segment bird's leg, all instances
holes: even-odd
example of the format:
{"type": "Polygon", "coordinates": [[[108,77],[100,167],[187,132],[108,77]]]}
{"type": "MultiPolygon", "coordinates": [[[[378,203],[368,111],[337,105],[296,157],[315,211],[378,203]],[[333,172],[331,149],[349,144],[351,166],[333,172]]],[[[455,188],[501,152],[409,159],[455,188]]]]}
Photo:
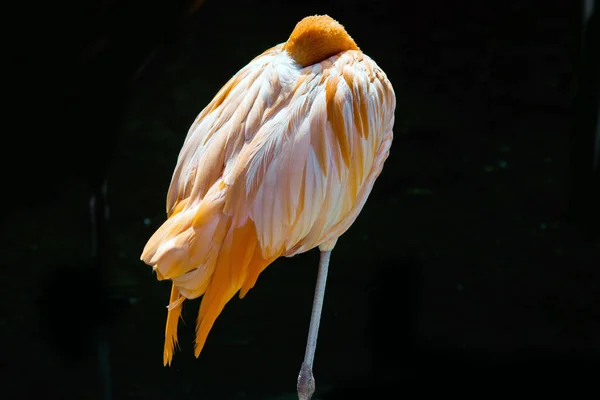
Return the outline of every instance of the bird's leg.
{"type": "Polygon", "coordinates": [[[312,371],[318,333],[324,297],[330,257],[332,249],[326,250],[321,249],[319,266],[315,292],[314,297],[309,330],[304,360],[298,377],[297,388],[298,396],[299,400],[310,400],[315,390],[315,382],[312,371]]]}

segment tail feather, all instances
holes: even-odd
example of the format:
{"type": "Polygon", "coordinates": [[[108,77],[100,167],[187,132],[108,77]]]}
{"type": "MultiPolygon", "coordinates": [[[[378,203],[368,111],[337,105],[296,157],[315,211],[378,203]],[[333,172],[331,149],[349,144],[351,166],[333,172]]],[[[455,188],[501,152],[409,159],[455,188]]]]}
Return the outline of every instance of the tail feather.
{"type": "MultiPolygon", "coordinates": [[[[146,263],[153,266],[158,275],[159,279],[176,279],[206,264],[211,254],[223,239],[230,223],[230,218],[218,213],[205,217],[202,225],[195,227],[194,220],[201,213],[208,210],[213,211],[210,207],[203,206],[203,202],[198,206],[194,206],[184,210],[170,217],[163,224],[154,234],[147,243],[142,254],[141,259],[146,263]],[[205,239],[198,241],[198,237],[205,239]]],[[[204,268],[208,277],[213,273],[210,269],[204,268]]],[[[187,298],[194,298],[189,296],[184,293],[187,298]]],[[[199,293],[195,297],[203,294],[199,293]]]]}
{"type": "Polygon", "coordinates": [[[182,305],[185,298],[181,296],[177,288],[173,283],[172,287],[167,317],[165,332],[165,338],[163,358],[163,363],[166,367],[167,363],[170,367],[174,351],[174,347],[178,346],[177,329],[182,310],[182,305]]]}
{"type": "Polygon", "coordinates": [[[263,257],[261,249],[257,242],[257,246],[252,259],[247,268],[246,277],[241,287],[240,293],[239,295],[240,299],[244,298],[248,291],[253,288],[261,272],[276,259],[282,254],[271,255],[268,257],[263,257]]]}
{"type": "MultiPolygon", "coordinates": [[[[148,241],[143,250],[140,259],[147,264],[152,265],[151,261],[154,257],[159,247],[162,243],[173,231],[177,231],[177,225],[185,224],[186,220],[180,217],[176,219],[176,217],[185,207],[188,203],[189,199],[183,199],[174,207],[172,212],[168,216],[168,220],[163,223],[160,228],[156,231],[148,241]]],[[[180,227],[180,230],[188,229],[186,225],[185,227],[180,227]]]]}
{"type": "Polygon", "coordinates": [[[213,326],[216,319],[222,311],[225,305],[246,283],[250,273],[255,282],[254,274],[258,277],[257,271],[261,271],[277,257],[271,257],[267,258],[263,257],[259,244],[255,226],[252,220],[248,218],[244,223],[237,227],[233,227],[229,230],[220,250],[217,266],[201,303],[196,327],[195,356],[198,357],[204,346],[208,335],[213,326]]]}
{"type": "Polygon", "coordinates": [[[279,254],[264,256],[259,242],[255,224],[250,218],[241,219],[223,214],[224,196],[209,199],[205,198],[200,204],[178,210],[161,226],[148,242],[142,255],[142,260],[154,267],[159,278],[171,279],[173,284],[165,331],[164,356],[164,365],[170,365],[177,342],[177,324],[182,311],[183,299],[192,299],[203,295],[196,327],[195,354],[198,358],[212,326],[228,301],[241,289],[240,297],[244,296],[255,283],[258,276],[279,254]]]}

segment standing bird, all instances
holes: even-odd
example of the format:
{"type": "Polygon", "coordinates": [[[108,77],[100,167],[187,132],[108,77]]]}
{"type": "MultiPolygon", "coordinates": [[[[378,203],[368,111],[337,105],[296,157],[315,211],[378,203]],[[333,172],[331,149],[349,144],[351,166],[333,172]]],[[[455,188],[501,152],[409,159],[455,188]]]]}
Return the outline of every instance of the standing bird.
{"type": "Polygon", "coordinates": [[[177,326],[184,300],[203,296],[196,327],[195,356],[199,356],[211,327],[227,302],[240,290],[240,299],[254,286],[260,273],[279,256],[290,257],[317,247],[321,252],[317,282],[305,357],[298,379],[299,399],[310,399],[314,391],[312,368],[330,255],[338,239],[353,223],[364,205],[389,153],[393,135],[395,96],[392,86],[385,74],[370,57],[363,54],[341,24],[327,15],[306,17],[298,23],[287,41],[264,52],[239,71],[217,94],[196,119],[189,130],[178,159],[167,197],[167,220],[153,235],[144,248],[141,259],[153,268],[159,280],[171,279],[172,287],[165,331],[164,364],[170,364],[177,339],[177,326]]]}

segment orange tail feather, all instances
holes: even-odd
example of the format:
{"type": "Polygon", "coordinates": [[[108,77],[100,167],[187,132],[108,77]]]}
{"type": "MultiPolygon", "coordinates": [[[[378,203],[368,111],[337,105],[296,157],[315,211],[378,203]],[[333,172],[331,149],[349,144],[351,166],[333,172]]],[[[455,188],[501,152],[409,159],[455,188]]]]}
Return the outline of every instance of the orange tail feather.
{"type": "Polygon", "coordinates": [[[164,365],[171,365],[172,358],[174,353],[174,348],[178,346],[177,329],[182,310],[182,305],[185,298],[181,296],[177,288],[173,283],[172,287],[167,317],[165,332],[165,338],[163,360],[164,365]]]}
{"type": "Polygon", "coordinates": [[[171,279],[173,283],[165,331],[164,364],[170,365],[177,342],[177,327],[184,299],[192,299],[204,295],[201,304],[196,328],[195,355],[199,356],[211,328],[227,302],[241,289],[240,297],[244,296],[254,285],[259,275],[279,254],[264,256],[259,243],[255,225],[251,219],[240,220],[223,213],[223,197],[211,200],[206,199],[199,204],[178,210],[161,226],[149,241],[144,250],[142,259],[154,267],[159,279],[171,279]]]}
{"type": "Polygon", "coordinates": [[[258,242],[255,224],[248,218],[244,224],[236,228],[232,227],[229,231],[222,245],[219,255],[218,263],[211,281],[202,300],[196,327],[195,356],[198,357],[204,346],[208,335],[216,319],[220,314],[227,302],[243,287],[243,296],[252,287],[259,273],[277,257],[264,258],[258,242]],[[248,286],[249,278],[252,283],[248,286]]]}

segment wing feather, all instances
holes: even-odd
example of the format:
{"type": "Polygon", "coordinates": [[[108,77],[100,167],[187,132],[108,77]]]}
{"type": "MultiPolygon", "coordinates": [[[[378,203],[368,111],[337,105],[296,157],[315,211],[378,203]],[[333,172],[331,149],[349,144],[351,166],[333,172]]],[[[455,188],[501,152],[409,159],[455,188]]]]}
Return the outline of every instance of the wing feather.
{"type": "Polygon", "coordinates": [[[259,242],[265,257],[275,253],[294,254],[299,250],[305,251],[344,232],[348,226],[339,223],[346,219],[354,219],[362,207],[357,210],[356,204],[359,196],[367,196],[374,181],[371,171],[374,167],[380,172],[385,157],[375,166],[374,162],[378,153],[387,153],[391,141],[384,140],[392,135],[395,101],[391,84],[373,61],[359,52],[348,52],[320,65],[305,69],[297,78],[294,94],[284,108],[263,124],[247,149],[248,156],[241,156],[236,165],[234,175],[244,179],[230,179],[234,188],[237,184],[245,188],[237,190],[245,194],[245,201],[238,204],[237,212],[247,212],[256,225],[259,242]],[[315,78],[322,84],[316,85],[315,78]]]}

